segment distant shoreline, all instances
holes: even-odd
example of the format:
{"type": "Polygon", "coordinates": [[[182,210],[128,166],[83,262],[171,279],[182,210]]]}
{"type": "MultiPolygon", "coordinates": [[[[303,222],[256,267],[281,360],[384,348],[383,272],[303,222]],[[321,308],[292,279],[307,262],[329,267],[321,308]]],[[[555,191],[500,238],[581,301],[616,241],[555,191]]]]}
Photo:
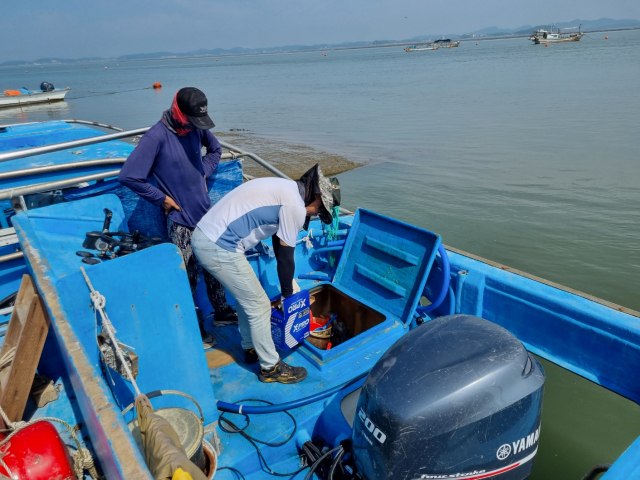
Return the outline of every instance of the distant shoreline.
{"type": "MultiPolygon", "coordinates": [[[[403,47],[410,45],[426,43],[429,41],[407,41],[369,45],[340,46],[321,48],[317,48],[290,50],[284,50],[260,52],[247,52],[211,54],[180,56],[164,56],[134,59],[120,59],[116,58],[95,60],[73,60],[42,63],[34,62],[28,62],[17,64],[0,64],[0,68],[13,68],[29,66],[58,66],[65,65],[110,63],[115,62],[122,63],[151,61],[164,60],[177,60],[199,58],[217,58],[247,56],[270,55],[304,53],[323,52],[380,48],[403,47]]],[[[461,42],[473,42],[525,38],[530,37],[532,34],[520,34],[493,36],[488,36],[463,38],[457,37],[455,39],[461,42]]],[[[626,27],[589,30],[583,30],[582,33],[588,34],[592,33],[625,31],[640,30],[640,26],[626,27]]]]}

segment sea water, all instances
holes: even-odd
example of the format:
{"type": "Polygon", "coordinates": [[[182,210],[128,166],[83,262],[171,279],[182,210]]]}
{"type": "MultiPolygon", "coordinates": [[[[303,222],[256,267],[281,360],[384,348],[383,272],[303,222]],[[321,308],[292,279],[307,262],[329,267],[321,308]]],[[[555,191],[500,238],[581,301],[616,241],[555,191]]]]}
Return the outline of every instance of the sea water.
{"type": "MultiPolygon", "coordinates": [[[[406,53],[400,47],[287,54],[98,63],[0,68],[0,90],[37,86],[46,79],[57,87],[73,87],[65,103],[0,110],[0,124],[69,118],[93,120],[131,129],[156,123],[180,87],[197,85],[209,96],[209,111],[220,132],[241,128],[254,135],[315,147],[366,164],[340,176],[346,208],[365,207],[438,232],[446,244],[640,311],[640,53],[640,31],[629,31],[587,34],[580,42],[543,46],[523,39],[465,42],[458,48],[406,53]],[[161,91],[149,88],[155,81],[163,84],[161,91]]],[[[548,376],[539,456],[534,476],[535,480],[578,479],[594,463],[614,460],[640,433],[638,406],[552,364],[545,364],[548,376]]]]}

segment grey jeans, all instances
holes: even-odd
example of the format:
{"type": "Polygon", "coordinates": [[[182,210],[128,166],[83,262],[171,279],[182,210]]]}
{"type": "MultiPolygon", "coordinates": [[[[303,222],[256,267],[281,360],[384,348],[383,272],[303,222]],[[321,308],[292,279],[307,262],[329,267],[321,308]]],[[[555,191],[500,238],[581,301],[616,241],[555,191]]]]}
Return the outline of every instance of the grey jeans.
{"type": "Polygon", "coordinates": [[[241,344],[243,349],[249,349],[254,348],[260,360],[260,366],[264,369],[270,369],[278,363],[279,359],[271,334],[270,316],[271,312],[271,304],[263,288],[246,258],[245,254],[226,250],[211,241],[200,229],[196,228],[191,239],[191,245],[199,263],[221,283],[235,297],[238,316],[238,324],[242,340],[241,344]]]}

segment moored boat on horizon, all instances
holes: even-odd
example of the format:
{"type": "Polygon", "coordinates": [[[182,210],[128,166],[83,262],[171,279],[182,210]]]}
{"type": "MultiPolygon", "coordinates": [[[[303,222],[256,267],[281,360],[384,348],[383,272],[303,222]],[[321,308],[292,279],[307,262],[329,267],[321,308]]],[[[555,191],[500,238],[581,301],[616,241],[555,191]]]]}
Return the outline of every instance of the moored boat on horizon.
{"type": "Polygon", "coordinates": [[[581,25],[577,27],[572,27],[561,29],[564,30],[573,30],[577,28],[580,32],[576,33],[562,33],[560,28],[555,31],[553,27],[549,30],[536,30],[530,38],[534,44],[550,43],[573,42],[578,41],[585,35],[581,30],[581,25]]]}
{"type": "Polygon", "coordinates": [[[450,39],[444,39],[444,38],[432,42],[428,42],[421,44],[416,44],[405,47],[404,51],[408,52],[415,51],[420,51],[435,50],[443,48],[448,48],[459,47],[461,42],[459,41],[453,41],[450,39]]]}

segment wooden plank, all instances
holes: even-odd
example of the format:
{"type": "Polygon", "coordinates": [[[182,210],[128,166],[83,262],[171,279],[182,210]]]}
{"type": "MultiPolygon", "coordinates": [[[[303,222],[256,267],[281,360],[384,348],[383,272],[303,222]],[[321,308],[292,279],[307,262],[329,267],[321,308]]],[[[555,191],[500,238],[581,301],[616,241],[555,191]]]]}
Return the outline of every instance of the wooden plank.
{"type": "Polygon", "coordinates": [[[0,404],[10,420],[15,421],[21,420],[26,405],[33,380],[48,331],[50,322],[47,313],[29,275],[24,275],[11,317],[5,340],[0,351],[0,359],[9,354],[15,348],[12,362],[0,372],[0,404]]]}

